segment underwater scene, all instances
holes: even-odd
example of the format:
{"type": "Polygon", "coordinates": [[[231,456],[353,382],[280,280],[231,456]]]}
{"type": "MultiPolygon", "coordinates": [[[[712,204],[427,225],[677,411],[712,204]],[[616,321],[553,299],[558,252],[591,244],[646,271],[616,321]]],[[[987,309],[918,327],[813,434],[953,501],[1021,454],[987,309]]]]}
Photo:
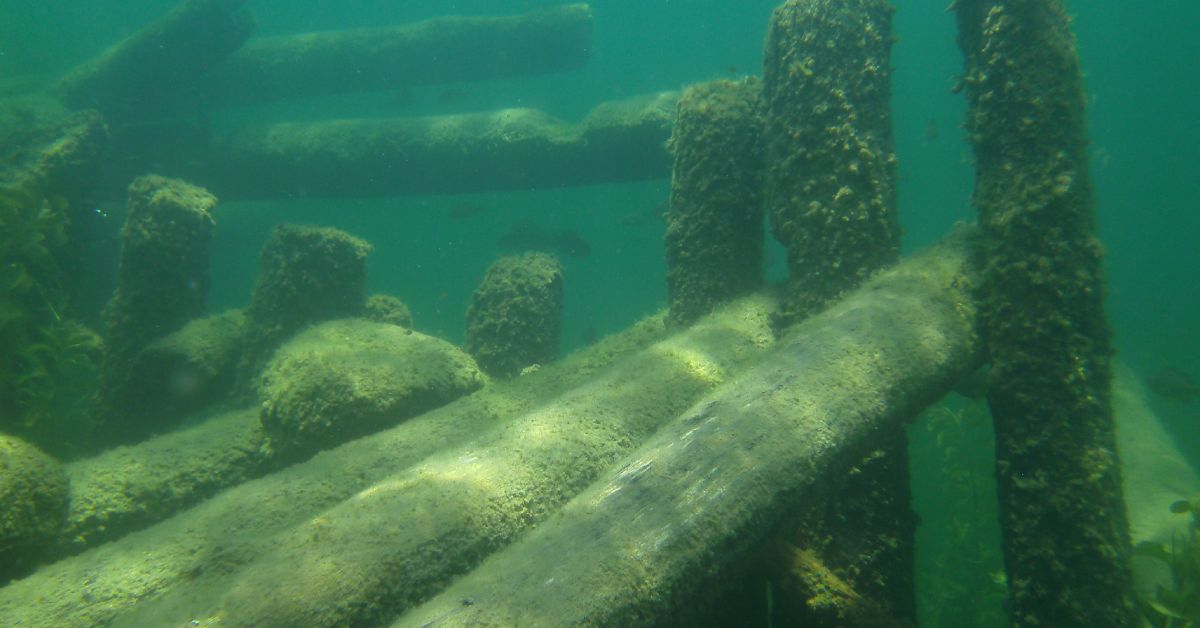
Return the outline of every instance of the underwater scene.
{"type": "Polygon", "coordinates": [[[0,1],[0,627],[620,626],[1171,627],[1200,626],[1200,116],[1200,3],[1040,0],[364,0],[342,3],[270,0],[0,1]]]}

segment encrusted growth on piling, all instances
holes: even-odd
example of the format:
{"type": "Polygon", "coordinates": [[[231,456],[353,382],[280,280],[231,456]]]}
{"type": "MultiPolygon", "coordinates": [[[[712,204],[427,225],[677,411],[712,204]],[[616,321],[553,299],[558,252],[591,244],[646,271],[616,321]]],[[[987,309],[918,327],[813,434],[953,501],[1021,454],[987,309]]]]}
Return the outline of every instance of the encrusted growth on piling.
{"type": "Polygon", "coordinates": [[[761,284],[764,234],[762,201],[761,86],[757,79],[749,78],[739,81],[722,80],[693,86],[685,90],[680,100],[676,122],[670,144],[674,157],[671,197],[665,240],[670,319],[673,324],[687,324],[712,311],[716,306],[755,289],[761,284]]]}
{"type": "Polygon", "coordinates": [[[237,387],[239,392],[248,394],[257,384],[257,377],[274,350],[285,340],[309,324],[363,313],[365,298],[366,258],[372,247],[368,243],[337,229],[281,224],[273,230],[262,250],[261,270],[247,311],[247,335],[245,349],[238,368],[237,387]]]}
{"type": "Polygon", "coordinates": [[[896,167],[890,119],[890,91],[891,5],[883,0],[790,0],[776,9],[770,23],[764,60],[764,98],[766,106],[766,202],[770,212],[772,233],[787,249],[789,275],[785,318],[802,318],[898,258],[900,231],[896,211],[896,167]]]}
{"type": "Polygon", "coordinates": [[[203,314],[205,298],[210,280],[209,247],[215,221],[210,213],[218,200],[205,190],[180,180],[151,175],[138,178],[130,185],[128,215],[121,234],[122,245],[117,288],[104,313],[107,332],[98,408],[99,419],[108,437],[124,440],[140,438],[161,427],[148,422],[156,419],[140,412],[140,386],[131,376],[132,364],[138,353],[156,339],[178,330],[191,320],[203,314]]]}
{"type": "Polygon", "coordinates": [[[526,367],[549,363],[557,357],[562,314],[563,280],[561,263],[555,257],[542,253],[528,253],[523,255],[503,257],[492,264],[473,296],[468,310],[465,348],[476,360],[481,369],[494,377],[513,377],[526,367]]]}
{"type": "Polygon", "coordinates": [[[1102,248],[1094,236],[1093,194],[1087,168],[1083,84],[1068,16],[1058,0],[959,0],[958,5],[959,39],[966,60],[965,81],[970,108],[968,126],[978,163],[974,200],[987,241],[983,279],[980,292],[982,325],[992,360],[988,397],[996,425],[998,486],[1013,625],[1019,626],[1126,626],[1138,624],[1132,596],[1127,523],[1122,497],[1110,399],[1112,347],[1103,304],[1102,248]]]}

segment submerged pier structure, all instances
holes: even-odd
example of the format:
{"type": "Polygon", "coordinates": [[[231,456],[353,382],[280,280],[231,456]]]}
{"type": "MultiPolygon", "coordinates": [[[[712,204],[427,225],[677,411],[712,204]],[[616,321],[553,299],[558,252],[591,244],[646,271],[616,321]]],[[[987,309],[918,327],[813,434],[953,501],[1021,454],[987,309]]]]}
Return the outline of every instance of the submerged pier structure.
{"type": "MultiPolygon", "coordinates": [[[[41,521],[19,559],[40,568],[0,587],[0,626],[344,626],[703,625],[740,577],[768,568],[783,572],[789,623],[816,626],[914,626],[913,529],[904,426],[989,361],[988,397],[996,420],[997,468],[1013,624],[1123,626],[1135,621],[1128,541],[1110,402],[1110,351],[1086,163],[1082,87],[1068,24],[1058,0],[959,0],[957,6],[977,175],[980,226],[959,226],[936,245],[901,260],[889,99],[891,6],[879,0],[786,0],[771,17],[763,80],[722,81],[602,104],[577,125],[523,107],[457,115],[270,122],[205,138],[193,147],[195,181],[224,199],[375,196],[541,188],[672,177],[664,246],[670,308],[565,357],[557,357],[564,265],[544,254],[501,261],[475,295],[465,351],[414,330],[402,302],[385,296],[389,317],[366,304],[368,242],[324,226],[278,226],[263,251],[262,273],[247,309],[201,319],[214,195],[179,180],[146,176],[132,186],[120,288],[111,306],[105,416],[119,417],[138,369],[198,368],[193,395],[141,406],[131,444],[51,469],[46,491],[59,525],[41,521]],[[788,279],[765,286],[762,253],[768,231],[788,250],[788,279]]],[[[590,8],[579,4],[501,18],[445,18],[408,26],[251,40],[241,1],[186,0],[179,9],[63,79],[59,92],[118,128],[139,117],[343,91],[386,89],[394,81],[467,80],[573,69],[590,54],[590,8]],[[202,59],[191,58],[190,24],[221,37],[202,59]],[[189,78],[139,105],[144,85],[181,71],[189,78]],[[349,58],[369,69],[360,76],[341,76],[349,58]]]]}

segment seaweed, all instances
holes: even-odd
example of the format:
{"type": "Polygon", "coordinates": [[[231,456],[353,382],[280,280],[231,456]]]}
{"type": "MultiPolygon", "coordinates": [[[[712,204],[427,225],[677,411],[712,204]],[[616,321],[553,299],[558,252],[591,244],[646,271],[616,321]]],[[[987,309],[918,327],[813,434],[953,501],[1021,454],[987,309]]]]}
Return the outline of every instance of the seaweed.
{"type": "Polygon", "coordinates": [[[1189,499],[1177,501],[1171,505],[1171,512],[1178,514],[1191,513],[1192,519],[1182,538],[1174,538],[1171,543],[1145,541],[1135,546],[1134,555],[1157,560],[1170,569],[1171,588],[1158,585],[1153,599],[1141,594],[1139,601],[1142,615],[1148,625],[1158,628],[1188,628],[1200,625],[1200,493],[1189,499]]]}
{"type": "Polygon", "coordinates": [[[19,189],[0,189],[0,354],[6,356],[0,364],[0,431],[16,434],[59,456],[77,450],[86,431],[79,429],[96,382],[101,341],[88,327],[64,317],[70,298],[58,260],[66,244],[69,223],[64,202],[56,202],[19,189]]]}
{"type": "Polygon", "coordinates": [[[1007,593],[1007,576],[1004,569],[997,508],[991,419],[986,402],[955,395],[930,408],[910,434],[915,442],[913,482],[922,486],[922,494],[914,498],[924,504],[918,507],[925,532],[917,542],[922,555],[918,589],[921,625],[930,627],[953,626],[999,627],[1009,625],[1004,606],[1007,593]]]}

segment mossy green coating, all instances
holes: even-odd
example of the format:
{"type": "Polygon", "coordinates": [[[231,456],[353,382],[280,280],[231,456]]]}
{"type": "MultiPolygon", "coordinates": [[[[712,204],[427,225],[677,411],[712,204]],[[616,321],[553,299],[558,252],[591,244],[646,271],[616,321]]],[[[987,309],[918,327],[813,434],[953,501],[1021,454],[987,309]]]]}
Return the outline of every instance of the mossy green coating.
{"type": "Polygon", "coordinates": [[[917,625],[914,535],[918,519],[911,506],[908,440],[903,428],[875,440],[877,446],[856,462],[845,476],[832,479],[818,488],[781,527],[783,532],[767,554],[768,569],[776,584],[774,604],[778,610],[773,619],[777,624],[818,628],[828,626],[917,625]],[[797,553],[815,560],[846,589],[841,590],[813,574],[804,561],[796,561],[797,553]]]}
{"type": "Polygon", "coordinates": [[[96,111],[66,112],[58,102],[47,97],[10,98],[0,102],[0,188],[15,190],[44,197],[59,206],[65,201],[80,201],[91,196],[104,168],[103,159],[109,144],[108,130],[101,116],[96,111]]]}
{"type": "Polygon", "coordinates": [[[765,149],[767,162],[766,197],[773,235],[786,247],[789,273],[784,318],[795,319],[811,313],[833,298],[854,287],[872,273],[898,260],[900,232],[896,209],[896,166],[890,118],[890,91],[891,5],[884,0],[789,0],[773,11],[764,55],[765,149]]]}
{"type": "Polygon", "coordinates": [[[381,294],[375,294],[368,297],[365,303],[363,316],[368,319],[377,322],[395,325],[408,329],[413,328],[413,318],[410,308],[402,301],[394,296],[381,294]]]}
{"type": "MultiPolygon", "coordinates": [[[[704,396],[615,463],[554,515],[391,625],[395,628],[440,625],[469,626],[619,626],[710,625],[711,615],[694,619],[697,604],[741,574],[739,568],[762,550],[762,543],[791,512],[820,501],[880,445],[896,444],[895,433],[923,407],[947,393],[955,381],[980,365],[971,291],[978,274],[971,261],[970,240],[961,236],[883,272],[842,301],[787,330],[771,351],[704,396]]],[[[896,496],[890,487],[880,486],[884,494],[896,496]]]]}
{"type": "Polygon", "coordinates": [[[70,72],[58,85],[58,93],[74,108],[96,108],[113,117],[132,121],[147,114],[162,114],[164,109],[175,109],[195,96],[195,88],[200,79],[246,41],[253,32],[254,21],[241,7],[246,0],[184,0],[167,14],[70,72]]]}
{"type": "Polygon", "coordinates": [[[132,361],[139,352],[154,340],[178,330],[191,320],[203,315],[205,298],[210,281],[209,246],[215,222],[210,212],[218,200],[205,190],[180,180],[150,175],[136,179],[129,187],[128,213],[121,235],[122,246],[115,294],[105,308],[106,335],[99,403],[99,416],[102,424],[114,428],[107,433],[118,440],[138,439],[155,430],[157,418],[139,412],[141,387],[131,376],[132,361]]]}
{"type": "Polygon", "coordinates": [[[580,124],[571,124],[534,108],[512,108],[464,114],[285,122],[241,128],[214,141],[209,176],[215,190],[228,198],[343,197],[454,193],[574,186],[621,181],[661,179],[669,175],[671,161],[663,145],[670,136],[678,92],[661,92],[600,104],[580,124]]]}
{"type": "Polygon", "coordinates": [[[58,462],[32,445],[12,436],[0,434],[0,584],[24,573],[49,546],[59,533],[66,517],[69,486],[66,474],[58,462]]]}
{"type": "Polygon", "coordinates": [[[721,80],[689,87],[682,93],[670,146],[674,155],[671,194],[665,241],[670,322],[679,325],[687,324],[712,311],[715,306],[754,290],[761,284],[764,234],[762,195],[762,122],[760,81],[752,77],[738,81],[721,80]]]}
{"type": "Polygon", "coordinates": [[[92,547],[115,540],[176,514],[226,488],[242,483],[270,468],[262,449],[264,438],[256,409],[241,409],[206,418],[203,422],[128,446],[110,449],[96,456],[69,463],[66,468],[71,481],[71,497],[65,525],[53,551],[60,556],[77,554],[92,547]]]}
{"type": "Polygon", "coordinates": [[[507,378],[517,375],[526,367],[549,363],[558,356],[563,294],[563,275],[561,263],[553,256],[542,253],[527,253],[522,255],[501,257],[491,265],[479,287],[475,291],[467,312],[465,347],[485,372],[495,377],[507,378]]]}
{"type": "Polygon", "coordinates": [[[508,424],[515,417],[543,405],[570,390],[588,385],[598,374],[668,336],[664,313],[658,313],[536,372],[506,382],[493,382],[478,392],[392,428],[238,486],[237,472],[260,448],[251,440],[220,445],[220,439],[234,433],[262,434],[257,411],[235,413],[197,425],[198,434],[182,430],[129,448],[120,448],[68,467],[76,487],[87,478],[100,478],[94,488],[74,492],[75,496],[88,495],[79,508],[80,527],[93,539],[114,518],[141,517],[141,527],[162,516],[176,515],[146,530],[61,561],[0,590],[0,624],[8,628],[54,626],[77,628],[112,624],[115,617],[124,616],[118,624],[139,627],[187,623],[196,616],[163,610],[189,607],[200,591],[222,588],[235,571],[278,546],[280,535],[312,518],[436,452],[482,438],[508,424]],[[235,480],[203,503],[181,501],[188,477],[206,478],[202,486],[212,487],[211,478],[235,480]],[[156,508],[165,493],[173,498],[164,513],[156,508]],[[133,485],[134,492],[111,489],[133,485]],[[207,443],[198,453],[197,441],[207,443]],[[88,522],[102,526],[92,531],[88,522]],[[144,620],[140,610],[153,616],[144,620]]]}
{"type": "Polygon", "coordinates": [[[248,321],[246,346],[238,368],[237,386],[240,393],[253,389],[261,369],[275,349],[289,337],[311,323],[361,314],[365,297],[366,259],[371,247],[368,243],[338,229],[293,225],[279,225],[271,233],[262,250],[260,273],[246,314],[248,321]]]}
{"type": "MultiPolygon", "coordinates": [[[[754,295],[733,303],[692,326],[595,375],[578,388],[555,397],[467,443],[442,449],[411,466],[394,468],[393,473],[340,504],[307,519],[276,539],[270,552],[214,589],[200,592],[190,618],[218,620],[223,627],[382,626],[401,611],[427,597],[539,523],[657,429],[741,367],[760,357],[775,342],[768,323],[773,300],[754,295]]],[[[515,384],[557,368],[551,365],[510,382],[515,384]]],[[[569,625],[562,623],[511,623],[494,625],[569,625]]],[[[141,625],[168,625],[174,622],[160,621],[141,625]]]]}
{"type": "Polygon", "coordinates": [[[592,46],[592,12],[588,4],[578,3],[547,7],[516,15],[447,15],[413,23],[257,37],[238,50],[205,81],[201,89],[209,105],[229,106],[292,98],[310,98],[339,93],[404,89],[419,85],[477,81],[569,71],[583,66],[590,57],[592,46]]]}
{"type": "Polygon", "coordinates": [[[975,150],[977,170],[974,198],[988,245],[980,294],[982,325],[993,364],[989,376],[988,397],[996,427],[998,487],[1013,626],[1137,626],[1132,588],[1127,520],[1115,442],[1110,394],[1112,347],[1103,301],[1102,249],[1095,237],[1094,198],[1087,168],[1083,83],[1068,14],[1058,0],[959,0],[957,12],[969,107],[968,128],[975,150]]]}
{"type": "Polygon", "coordinates": [[[163,420],[180,419],[221,399],[230,392],[245,333],[245,318],[241,310],[231,310],[223,313],[192,320],[179,330],[152,342],[135,356],[131,365],[131,377],[142,389],[139,402],[146,413],[160,416],[163,420]]]}
{"type": "Polygon", "coordinates": [[[262,401],[260,415],[272,454],[284,460],[296,460],[385,428],[452,401],[483,386],[484,377],[470,357],[448,342],[393,325],[361,319],[342,319],[316,325],[302,332],[281,346],[265,369],[260,386],[262,401]]]}

